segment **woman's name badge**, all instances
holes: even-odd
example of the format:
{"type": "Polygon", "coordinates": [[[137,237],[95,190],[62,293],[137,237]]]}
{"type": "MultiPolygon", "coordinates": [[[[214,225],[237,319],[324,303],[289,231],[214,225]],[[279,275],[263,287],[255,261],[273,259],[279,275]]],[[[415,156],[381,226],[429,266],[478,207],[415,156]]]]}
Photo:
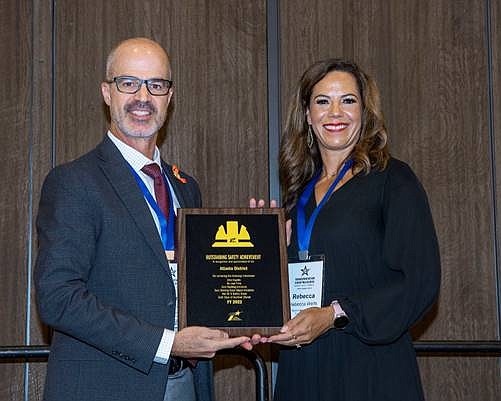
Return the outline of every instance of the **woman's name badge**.
{"type": "Polygon", "coordinates": [[[312,307],[322,307],[323,287],[324,255],[310,255],[308,260],[293,259],[289,259],[288,268],[289,290],[291,314],[291,318],[295,317],[298,313],[304,309],[312,307]]]}

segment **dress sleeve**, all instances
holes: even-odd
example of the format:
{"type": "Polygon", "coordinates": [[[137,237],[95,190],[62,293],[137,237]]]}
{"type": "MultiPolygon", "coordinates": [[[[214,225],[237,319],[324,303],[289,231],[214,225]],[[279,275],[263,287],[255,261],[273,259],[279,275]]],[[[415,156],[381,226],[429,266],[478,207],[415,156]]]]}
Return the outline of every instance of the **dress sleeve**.
{"type": "Polygon", "coordinates": [[[385,283],[377,287],[338,300],[350,319],[350,324],[346,327],[345,332],[353,335],[370,344],[387,344],[396,340],[409,330],[411,326],[419,320],[436,300],[440,285],[440,260],[438,244],[427,197],[417,178],[407,165],[402,163],[389,168],[382,199],[382,216],[384,224],[384,234],[382,242],[382,258],[384,279],[379,282],[385,283]]]}

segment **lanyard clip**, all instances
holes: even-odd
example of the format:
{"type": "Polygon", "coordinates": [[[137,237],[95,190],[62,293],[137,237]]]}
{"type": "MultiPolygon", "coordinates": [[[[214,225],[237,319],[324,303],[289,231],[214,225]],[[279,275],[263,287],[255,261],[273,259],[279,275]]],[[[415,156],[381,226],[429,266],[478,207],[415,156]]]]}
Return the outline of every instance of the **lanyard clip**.
{"type": "Polygon", "coordinates": [[[309,260],[309,254],[308,250],[299,250],[298,255],[300,261],[305,261],[309,260]]]}

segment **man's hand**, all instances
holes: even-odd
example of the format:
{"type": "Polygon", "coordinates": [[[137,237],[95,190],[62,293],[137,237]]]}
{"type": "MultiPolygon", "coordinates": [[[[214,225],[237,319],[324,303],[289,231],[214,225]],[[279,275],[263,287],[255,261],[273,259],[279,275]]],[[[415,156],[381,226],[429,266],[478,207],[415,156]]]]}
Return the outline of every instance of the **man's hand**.
{"type": "Polygon", "coordinates": [[[240,345],[246,344],[250,344],[250,338],[245,336],[232,338],[225,332],[220,330],[211,329],[204,327],[193,326],[182,329],[175,334],[174,340],[171,352],[172,355],[187,358],[212,358],[218,350],[229,348],[233,348],[240,345]]]}

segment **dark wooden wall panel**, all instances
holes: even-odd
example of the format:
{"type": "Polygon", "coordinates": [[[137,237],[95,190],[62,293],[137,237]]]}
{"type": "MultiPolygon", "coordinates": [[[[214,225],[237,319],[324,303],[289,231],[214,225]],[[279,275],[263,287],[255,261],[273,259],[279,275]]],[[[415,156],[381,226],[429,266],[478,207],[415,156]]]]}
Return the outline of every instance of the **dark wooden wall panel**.
{"type": "MultiPolygon", "coordinates": [[[[501,223],[500,219],[501,207],[501,5],[499,1],[490,1],[491,7],[490,12],[491,20],[490,20],[492,60],[492,94],[493,98],[492,135],[495,153],[495,181],[497,214],[496,227],[498,254],[498,258],[501,257],[501,223]]],[[[498,297],[501,297],[501,267],[498,262],[498,297]]],[[[498,316],[499,331],[501,331],[501,323],[498,316]]],[[[498,312],[501,317],[501,309],[498,312]]]]}
{"type": "Polygon", "coordinates": [[[205,206],[222,207],[246,206],[250,196],[268,197],[267,103],[266,98],[267,79],[266,62],[266,1],[184,1],[182,7],[173,7],[170,28],[172,32],[167,43],[172,57],[175,87],[173,116],[162,149],[167,158],[191,170],[200,181],[205,206]]]}
{"type": "MultiPolygon", "coordinates": [[[[0,70],[3,86],[3,94],[0,101],[0,126],[2,130],[0,137],[0,147],[2,151],[0,162],[0,186],[2,193],[0,200],[0,278],[0,318],[2,322],[0,326],[0,345],[23,344],[25,340],[26,313],[27,251],[28,238],[26,229],[28,219],[29,205],[26,198],[30,191],[29,174],[30,132],[31,126],[30,112],[31,98],[30,76],[32,39],[31,24],[18,24],[18,21],[32,21],[32,8],[28,2],[18,2],[4,0],[0,2],[0,28],[1,32],[0,53],[2,57],[0,61],[0,70]]],[[[0,363],[0,400],[22,401],[23,393],[24,365],[20,363],[0,363]]]]}
{"type": "MultiPolygon", "coordinates": [[[[443,285],[437,318],[424,338],[487,340],[498,339],[495,273],[496,269],[494,231],[489,121],[488,40],[486,33],[486,1],[460,1],[451,6],[444,2],[437,8],[431,6],[426,19],[418,21],[416,26],[423,26],[426,21],[430,27],[423,56],[429,59],[424,69],[418,59],[414,59],[416,74],[425,83],[418,86],[421,100],[436,99],[420,108],[410,135],[414,138],[414,145],[405,152],[410,159],[419,163],[418,170],[429,193],[441,246],[443,269],[443,285]],[[417,158],[412,156],[425,140],[426,144],[417,158]],[[483,310],[481,315],[474,310],[483,310]],[[419,120],[419,114],[426,117],[419,120]]],[[[426,358],[419,358],[426,391],[430,400],[448,399],[469,400],[497,400],[501,395],[499,363],[495,358],[426,358]]],[[[415,101],[408,106],[409,112],[419,106],[415,101]]],[[[398,149],[404,149],[403,141],[398,149]]]]}
{"type": "MultiPolygon", "coordinates": [[[[351,57],[375,77],[381,90],[383,107],[389,127],[392,153],[410,164],[421,179],[429,195],[441,247],[443,271],[443,279],[439,305],[416,330],[416,335],[422,339],[451,340],[491,340],[497,338],[496,292],[494,251],[490,145],[488,125],[487,66],[487,41],[485,25],[485,1],[447,1],[421,2],[396,0],[346,1],[317,0],[311,2],[293,1],[281,2],[282,95],[288,100],[293,85],[307,66],[317,60],[329,57],[351,57]]],[[[471,399],[494,400],[501,394],[496,359],[446,359],[428,358],[421,360],[423,379],[429,399],[471,399]],[[469,396],[462,394],[460,398],[452,385],[459,381],[462,389],[470,387],[469,396]]]]}
{"type": "Polygon", "coordinates": [[[485,358],[477,356],[469,357],[444,357],[419,357],[419,363],[424,388],[426,401],[496,401],[500,399],[501,392],[500,379],[500,369],[498,359],[493,357],[489,357],[485,358]]]}
{"type": "Polygon", "coordinates": [[[105,105],[101,98],[100,83],[104,79],[105,59],[107,51],[115,41],[121,39],[118,30],[122,27],[131,29],[131,35],[135,34],[132,25],[120,22],[136,15],[133,11],[130,16],[122,10],[127,7],[123,1],[121,7],[114,9],[115,2],[86,1],[85,2],[57,2],[55,12],[55,47],[56,59],[54,72],[56,85],[55,92],[55,130],[56,164],[61,164],[74,159],[95,147],[102,139],[106,131],[105,105]],[[105,6],[109,4],[109,9],[105,6]]]}
{"type": "MultiPolygon", "coordinates": [[[[52,166],[52,81],[53,77],[52,70],[52,0],[34,0],[33,5],[33,41],[32,85],[33,97],[31,110],[32,130],[32,155],[31,159],[32,171],[32,182],[31,195],[32,211],[31,218],[33,230],[31,251],[32,261],[31,265],[34,269],[37,252],[36,218],[41,190],[44,178],[52,166]]],[[[38,401],[42,400],[46,369],[46,362],[28,364],[28,386],[26,390],[30,401],[38,401]]],[[[49,332],[47,327],[41,324],[38,315],[35,300],[35,293],[33,289],[30,299],[31,304],[30,313],[30,345],[48,344],[49,332]]]]}

